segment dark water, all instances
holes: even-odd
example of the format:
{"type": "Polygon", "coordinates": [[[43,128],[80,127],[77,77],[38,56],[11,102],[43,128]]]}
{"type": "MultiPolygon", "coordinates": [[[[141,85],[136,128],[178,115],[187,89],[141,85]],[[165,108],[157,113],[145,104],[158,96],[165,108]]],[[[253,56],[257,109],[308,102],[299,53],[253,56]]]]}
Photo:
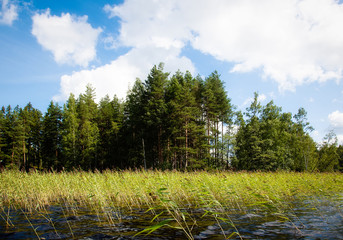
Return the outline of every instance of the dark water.
{"type": "MultiPolygon", "coordinates": [[[[246,211],[216,212],[210,209],[182,209],[185,220],[194,239],[224,239],[229,237],[236,239],[343,239],[343,200],[320,200],[316,199],[303,201],[288,203],[286,210],[274,209],[269,209],[262,206],[252,208],[246,211]],[[238,231],[239,235],[234,233],[238,231]]],[[[84,208],[71,209],[64,206],[49,206],[46,212],[26,213],[22,210],[12,210],[1,213],[0,224],[0,239],[38,239],[37,235],[42,239],[82,239],[86,240],[97,239],[183,239],[188,239],[183,230],[174,228],[177,224],[171,220],[170,226],[163,226],[149,235],[141,234],[134,237],[138,232],[171,217],[167,213],[163,213],[151,223],[154,215],[141,209],[134,209],[130,211],[107,209],[97,212],[88,210],[84,208]],[[14,226],[7,226],[6,221],[8,215],[14,226]]],[[[155,210],[157,215],[163,210],[155,210]]]]}

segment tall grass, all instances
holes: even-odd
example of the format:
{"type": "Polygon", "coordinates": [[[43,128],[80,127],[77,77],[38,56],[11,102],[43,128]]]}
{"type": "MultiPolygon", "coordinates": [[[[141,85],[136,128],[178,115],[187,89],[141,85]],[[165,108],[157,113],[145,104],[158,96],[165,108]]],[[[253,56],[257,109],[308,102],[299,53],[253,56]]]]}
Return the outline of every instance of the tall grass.
{"type": "Polygon", "coordinates": [[[277,202],[288,201],[295,198],[300,198],[308,196],[325,196],[338,194],[343,192],[343,175],[339,173],[294,173],[280,172],[276,173],[220,172],[191,172],[133,171],[107,171],[102,173],[98,172],[76,172],[44,173],[36,172],[26,173],[15,171],[5,171],[0,174],[0,206],[18,206],[29,210],[57,203],[66,203],[70,205],[75,205],[109,207],[121,207],[132,208],[157,206],[160,202],[159,189],[164,188],[168,190],[168,199],[181,206],[189,206],[198,207],[207,202],[209,197],[222,205],[237,208],[251,204],[262,199],[277,202]]]}
{"type": "MultiPolygon", "coordinates": [[[[1,216],[7,223],[12,224],[6,213],[7,208],[23,209],[27,212],[38,211],[42,212],[46,211],[46,206],[55,205],[61,205],[67,210],[75,210],[80,206],[89,208],[102,214],[106,214],[108,208],[129,210],[135,208],[147,209],[155,214],[152,220],[159,222],[152,228],[145,231],[145,233],[166,225],[183,230],[188,239],[192,239],[192,228],[197,222],[185,209],[199,208],[203,210],[204,215],[211,215],[218,222],[225,222],[235,228],[234,224],[231,220],[228,211],[247,211],[252,208],[277,212],[283,220],[288,221],[288,216],[281,214],[289,208],[288,203],[308,198],[342,197],[343,187],[343,175],[339,173],[305,173],[283,172],[272,173],[256,172],[252,173],[244,172],[196,172],[156,171],[128,171],[84,172],[80,171],[70,172],[48,173],[34,172],[26,173],[15,171],[3,171],[0,175],[0,200],[1,216]],[[159,218],[163,214],[167,214],[170,218],[159,218]]],[[[108,221],[113,222],[113,215],[108,214],[108,221]]],[[[240,234],[236,228],[234,234],[240,234]]]]}

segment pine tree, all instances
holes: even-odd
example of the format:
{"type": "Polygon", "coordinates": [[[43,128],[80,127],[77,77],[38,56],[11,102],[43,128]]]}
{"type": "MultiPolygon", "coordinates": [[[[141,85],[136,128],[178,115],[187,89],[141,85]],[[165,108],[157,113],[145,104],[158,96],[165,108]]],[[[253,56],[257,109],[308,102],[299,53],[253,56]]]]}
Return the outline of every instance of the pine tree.
{"type": "Polygon", "coordinates": [[[339,169],[342,173],[343,169],[343,145],[339,145],[337,148],[337,153],[339,157],[339,169]]]}
{"type": "Polygon", "coordinates": [[[20,113],[21,120],[23,124],[24,128],[24,132],[26,141],[23,144],[23,148],[25,149],[23,157],[24,161],[24,166],[27,170],[31,167],[38,168],[41,161],[41,136],[42,128],[41,124],[42,118],[42,114],[39,110],[34,108],[31,103],[28,103],[20,113]]]}
{"type": "Polygon", "coordinates": [[[339,161],[340,157],[337,150],[338,140],[334,132],[332,131],[331,131],[325,136],[324,141],[319,150],[319,155],[318,170],[324,172],[339,170],[339,161]]]}
{"type": "Polygon", "coordinates": [[[52,101],[51,101],[47,111],[45,114],[43,121],[42,147],[42,164],[45,169],[55,169],[60,170],[63,166],[61,160],[61,142],[62,138],[61,134],[62,112],[60,106],[52,101]]]}
{"type": "Polygon", "coordinates": [[[278,141],[279,145],[277,148],[277,154],[279,165],[279,169],[287,170],[291,170],[294,169],[294,160],[291,149],[292,133],[293,124],[292,119],[292,114],[290,113],[282,113],[280,117],[280,121],[278,130],[276,133],[277,143],[278,141]]]}
{"type": "Polygon", "coordinates": [[[277,107],[271,100],[266,106],[263,106],[262,114],[260,119],[261,125],[262,149],[263,153],[261,157],[262,157],[262,163],[261,168],[268,170],[274,170],[281,169],[290,170],[293,166],[293,158],[289,151],[289,147],[291,143],[292,128],[293,124],[290,113],[282,113],[281,107],[277,107]]]}
{"type": "Polygon", "coordinates": [[[118,167],[123,167],[123,163],[121,161],[121,152],[119,141],[123,118],[122,104],[116,96],[111,102],[110,97],[106,96],[100,101],[99,108],[98,123],[99,133],[98,162],[97,168],[100,169],[118,167]]]}
{"type": "Polygon", "coordinates": [[[66,103],[63,107],[63,116],[62,127],[63,125],[62,133],[63,159],[63,167],[67,169],[71,169],[76,168],[81,165],[80,164],[79,154],[80,155],[78,144],[79,128],[79,120],[77,115],[76,106],[76,100],[74,95],[71,93],[66,103]]]}
{"type": "Polygon", "coordinates": [[[207,125],[207,133],[208,141],[209,153],[211,153],[211,158],[215,161],[212,163],[215,167],[219,167],[224,164],[224,157],[223,155],[224,151],[223,147],[224,137],[224,124],[231,123],[233,115],[232,106],[226,92],[225,91],[223,82],[220,79],[220,75],[215,71],[208,76],[205,80],[203,94],[204,104],[204,108],[207,125]]]}
{"type": "Polygon", "coordinates": [[[315,143],[311,137],[310,138],[309,132],[313,131],[313,129],[307,121],[307,113],[304,108],[299,108],[298,112],[293,117],[295,121],[293,125],[291,145],[292,147],[292,154],[294,161],[294,165],[293,170],[300,171],[309,171],[314,170],[318,157],[316,153],[316,147],[315,143]]]}
{"type": "Polygon", "coordinates": [[[234,167],[238,169],[253,170],[261,169],[261,163],[262,145],[263,141],[262,140],[261,131],[260,116],[262,112],[262,107],[258,99],[258,95],[256,92],[254,95],[254,99],[249,108],[246,109],[245,115],[247,118],[246,122],[242,120],[237,134],[236,149],[236,154],[237,160],[234,164],[234,167]]]}
{"type": "Polygon", "coordinates": [[[145,137],[147,139],[148,153],[150,159],[151,157],[153,167],[161,166],[162,167],[164,166],[163,155],[163,141],[164,125],[164,121],[166,116],[165,87],[167,82],[169,73],[163,73],[163,64],[161,63],[158,67],[154,66],[151,70],[144,85],[145,85],[144,101],[144,105],[143,105],[145,113],[144,117],[145,117],[146,128],[145,137]]]}
{"type": "Polygon", "coordinates": [[[9,157],[6,152],[7,144],[6,137],[7,129],[5,115],[6,112],[5,107],[2,107],[1,111],[0,112],[0,169],[4,168],[6,163],[6,159],[10,158],[9,157]]]}
{"type": "Polygon", "coordinates": [[[22,110],[18,105],[12,110],[11,106],[8,106],[6,110],[5,119],[5,129],[8,131],[5,133],[7,140],[6,139],[7,145],[7,154],[8,158],[5,164],[8,168],[24,169],[24,161],[23,157],[26,153],[26,149],[23,147],[23,143],[25,143],[26,137],[22,120],[19,115],[22,110]]]}
{"type": "Polygon", "coordinates": [[[171,151],[172,164],[172,168],[184,169],[191,168],[200,168],[204,167],[198,158],[200,153],[200,148],[201,137],[204,133],[204,128],[200,121],[201,111],[197,102],[196,96],[197,96],[198,85],[197,80],[193,78],[188,71],[184,76],[181,72],[177,72],[171,79],[167,89],[167,97],[166,97],[168,109],[168,124],[169,130],[168,147],[171,151]]]}
{"type": "Polygon", "coordinates": [[[97,164],[97,149],[99,138],[99,130],[97,126],[96,120],[97,116],[97,105],[95,102],[95,89],[91,85],[87,85],[85,93],[80,95],[77,106],[77,110],[79,118],[79,134],[80,158],[81,158],[80,163],[81,167],[86,170],[91,169],[95,169],[97,164]]]}

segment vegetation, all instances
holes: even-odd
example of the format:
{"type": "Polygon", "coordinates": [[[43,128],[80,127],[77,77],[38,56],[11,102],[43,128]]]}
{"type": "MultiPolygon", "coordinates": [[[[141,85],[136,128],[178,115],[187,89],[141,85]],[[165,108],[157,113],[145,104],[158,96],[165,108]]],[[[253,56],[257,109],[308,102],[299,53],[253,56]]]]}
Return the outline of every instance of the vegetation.
{"type": "Polygon", "coordinates": [[[305,109],[300,108],[296,114],[285,113],[271,101],[264,106],[258,101],[258,93],[254,94],[254,100],[245,112],[236,111],[224,89],[224,85],[216,71],[206,78],[194,77],[189,73],[177,72],[172,76],[163,71],[163,64],[153,67],[145,81],[137,80],[124,101],[107,96],[95,103],[95,89],[88,85],[86,91],[76,98],[72,93],[64,105],[60,106],[52,101],[44,115],[29,103],[24,107],[1,107],[0,116],[0,219],[4,220],[7,226],[13,226],[12,220],[13,212],[21,211],[39,240],[41,236],[29,217],[31,213],[44,217],[58,234],[54,221],[49,214],[49,207],[58,206],[67,222],[71,237],[75,238],[67,217],[85,207],[97,213],[99,221],[104,217],[112,227],[121,218],[120,213],[123,209],[128,212],[142,208],[152,215],[151,225],[135,235],[148,234],[166,226],[181,230],[188,239],[194,239],[194,227],[199,224],[192,211],[196,208],[201,218],[209,218],[217,224],[226,239],[236,236],[242,238],[230,215],[253,212],[270,216],[277,222],[291,222],[295,215],[292,204],[312,200],[320,202],[325,198],[341,201],[343,186],[343,175],[334,172],[343,169],[343,146],[338,146],[337,139],[333,131],[328,134],[321,145],[317,145],[309,135],[313,129],[307,121],[305,109]],[[224,222],[231,229],[229,233],[222,228],[224,222]],[[222,170],[240,170],[239,172],[222,170]],[[316,173],[320,171],[333,173],[316,173]]]}
{"type": "Polygon", "coordinates": [[[261,199],[277,204],[310,196],[338,196],[343,190],[343,175],[336,173],[295,173],[279,172],[273,173],[253,172],[211,172],[143,171],[123,171],[87,172],[81,171],[53,173],[31,172],[29,173],[5,170],[0,176],[1,207],[8,206],[34,210],[48,205],[61,204],[101,207],[119,207],[123,208],[148,207],[160,205],[162,200],[166,198],[181,207],[201,207],[208,196],[212,198],[223,206],[231,207],[233,209],[242,208],[261,199]],[[161,195],[162,191],[169,194],[161,195]]]}
{"type": "Polygon", "coordinates": [[[65,170],[80,169],[84,170],[127,169],[158,169],[197,170],[220,169],[254,170],[331,171],[342,170],[343,163],[342,146],[338,146],[336,137],[331,132],[322,145],[317,146],[309,134],[312,129],[306,119],[306,111],[301,107],[297,114],[285,113],[271,101],[264,106],[258,101],[258,94],[255,93],[254,100],[244,113],[235,112],[218,73],[214,72],[204,79],[199,76],[193,77],[189,72],[183,73],[177,72],[172,76],[163,71],[163,64],[153,67],[145,81],[137,80],[124,101],[106,96],[99,103],[95,103],[95,90],[89,85],[86,91],[77,98],[72,94],[62,107],[52,101],[44,115],[29,103],[24,107],[2,107],[0,114],[0,167],[9,169],[65,170]]]}
{"type": "MultiPolygon", "coordinates": [[[[292,209],[297,207],[292,205],[304,201],[312,200],[309,208],[316,209],[315,203],[328,199],[336,199],[340,202],[343,185],[343,175],[339,173],[311,173],[277,172],[235,172],[221,171],[209,172],[201,171],[197,172],[159,171],[123,171],[87,172],[81,171],[52,173],[34,171],[29,173],[5,170],[0,176],[1,183],[0,188],[0,216],[9,226],[13,225],[9,211],[15,209],[22,211],[30,224],[30,214],[39,214],[47,219],[53,227],[55,222],[49,217],[49,206],[61,206],[64,216],[76,215],[85,207],[97,213],[102,221],[107,221],[112,225],[121,218],[119,210],[133,211],[137,208],[147,210],[151,215],[151,225],[137,234],[151,233],[161,227],[170,227],[182,230],[188,239],[193,239],[194,232],[193,227],[198,224],[192,213],[193,208],[201,212],[201,216],[209,218],[215,222],[228,224],[232,230],[232,234],[239,235],[239,231],[230,217],[231,215],[253,212],[257,214],[269,215],[279,222],[290,221],[294,214],[292,209]]],[[[40,233],[32,226],[38,238],[40,233]]]]}

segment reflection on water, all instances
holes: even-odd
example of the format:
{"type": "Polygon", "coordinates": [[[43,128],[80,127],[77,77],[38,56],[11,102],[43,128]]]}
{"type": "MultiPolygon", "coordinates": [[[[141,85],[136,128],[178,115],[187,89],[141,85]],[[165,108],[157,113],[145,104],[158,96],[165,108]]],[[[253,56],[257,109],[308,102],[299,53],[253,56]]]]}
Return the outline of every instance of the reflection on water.
{"type": "MultiPolygon", "coordinates": [[[[207,214],[204,217],[205,209],[192,209],[182,210],[194,219],[189,224],[194,239],[223,239],[230,236],[235,239],[343,239],[343,205],[342,200],[320,200],[316,199],[287,204],[287,211],[271,211],[261,208],[256,208],[241,212],[236,211],[228,213],[221,213],[219,217],[215,214],[207,214]],[[229,219],[232,221],[223,221],[218,217],[229,219]],[[232,233],[238,231],[240,235],[232,233]]],[[[132,239],[135,234],[157,223],[158,221],[151,222],[154,215],[150,212],[140,209],[129,211],[108,209],[98,212],[80,208],[67,211],[66,207],[56,206],[50,206],[47,210],[31,214],[21,210],[11,210],[7,213],[14,226],[7,226],[6,221],[6,216],[3,211],[0,221],[0,239],[38,239],[37,235],[42,239],[71,239],[71,238],[88,240],[95,239],[132,239]]],[[[165,226],[153,232],[147,236],[143,234],[134,237],[134,239],[187,239],[183,230],[165,226]]],[[[158,219],[161,221],[166,218],[171,217],[161,213],[158,219]]]]}

